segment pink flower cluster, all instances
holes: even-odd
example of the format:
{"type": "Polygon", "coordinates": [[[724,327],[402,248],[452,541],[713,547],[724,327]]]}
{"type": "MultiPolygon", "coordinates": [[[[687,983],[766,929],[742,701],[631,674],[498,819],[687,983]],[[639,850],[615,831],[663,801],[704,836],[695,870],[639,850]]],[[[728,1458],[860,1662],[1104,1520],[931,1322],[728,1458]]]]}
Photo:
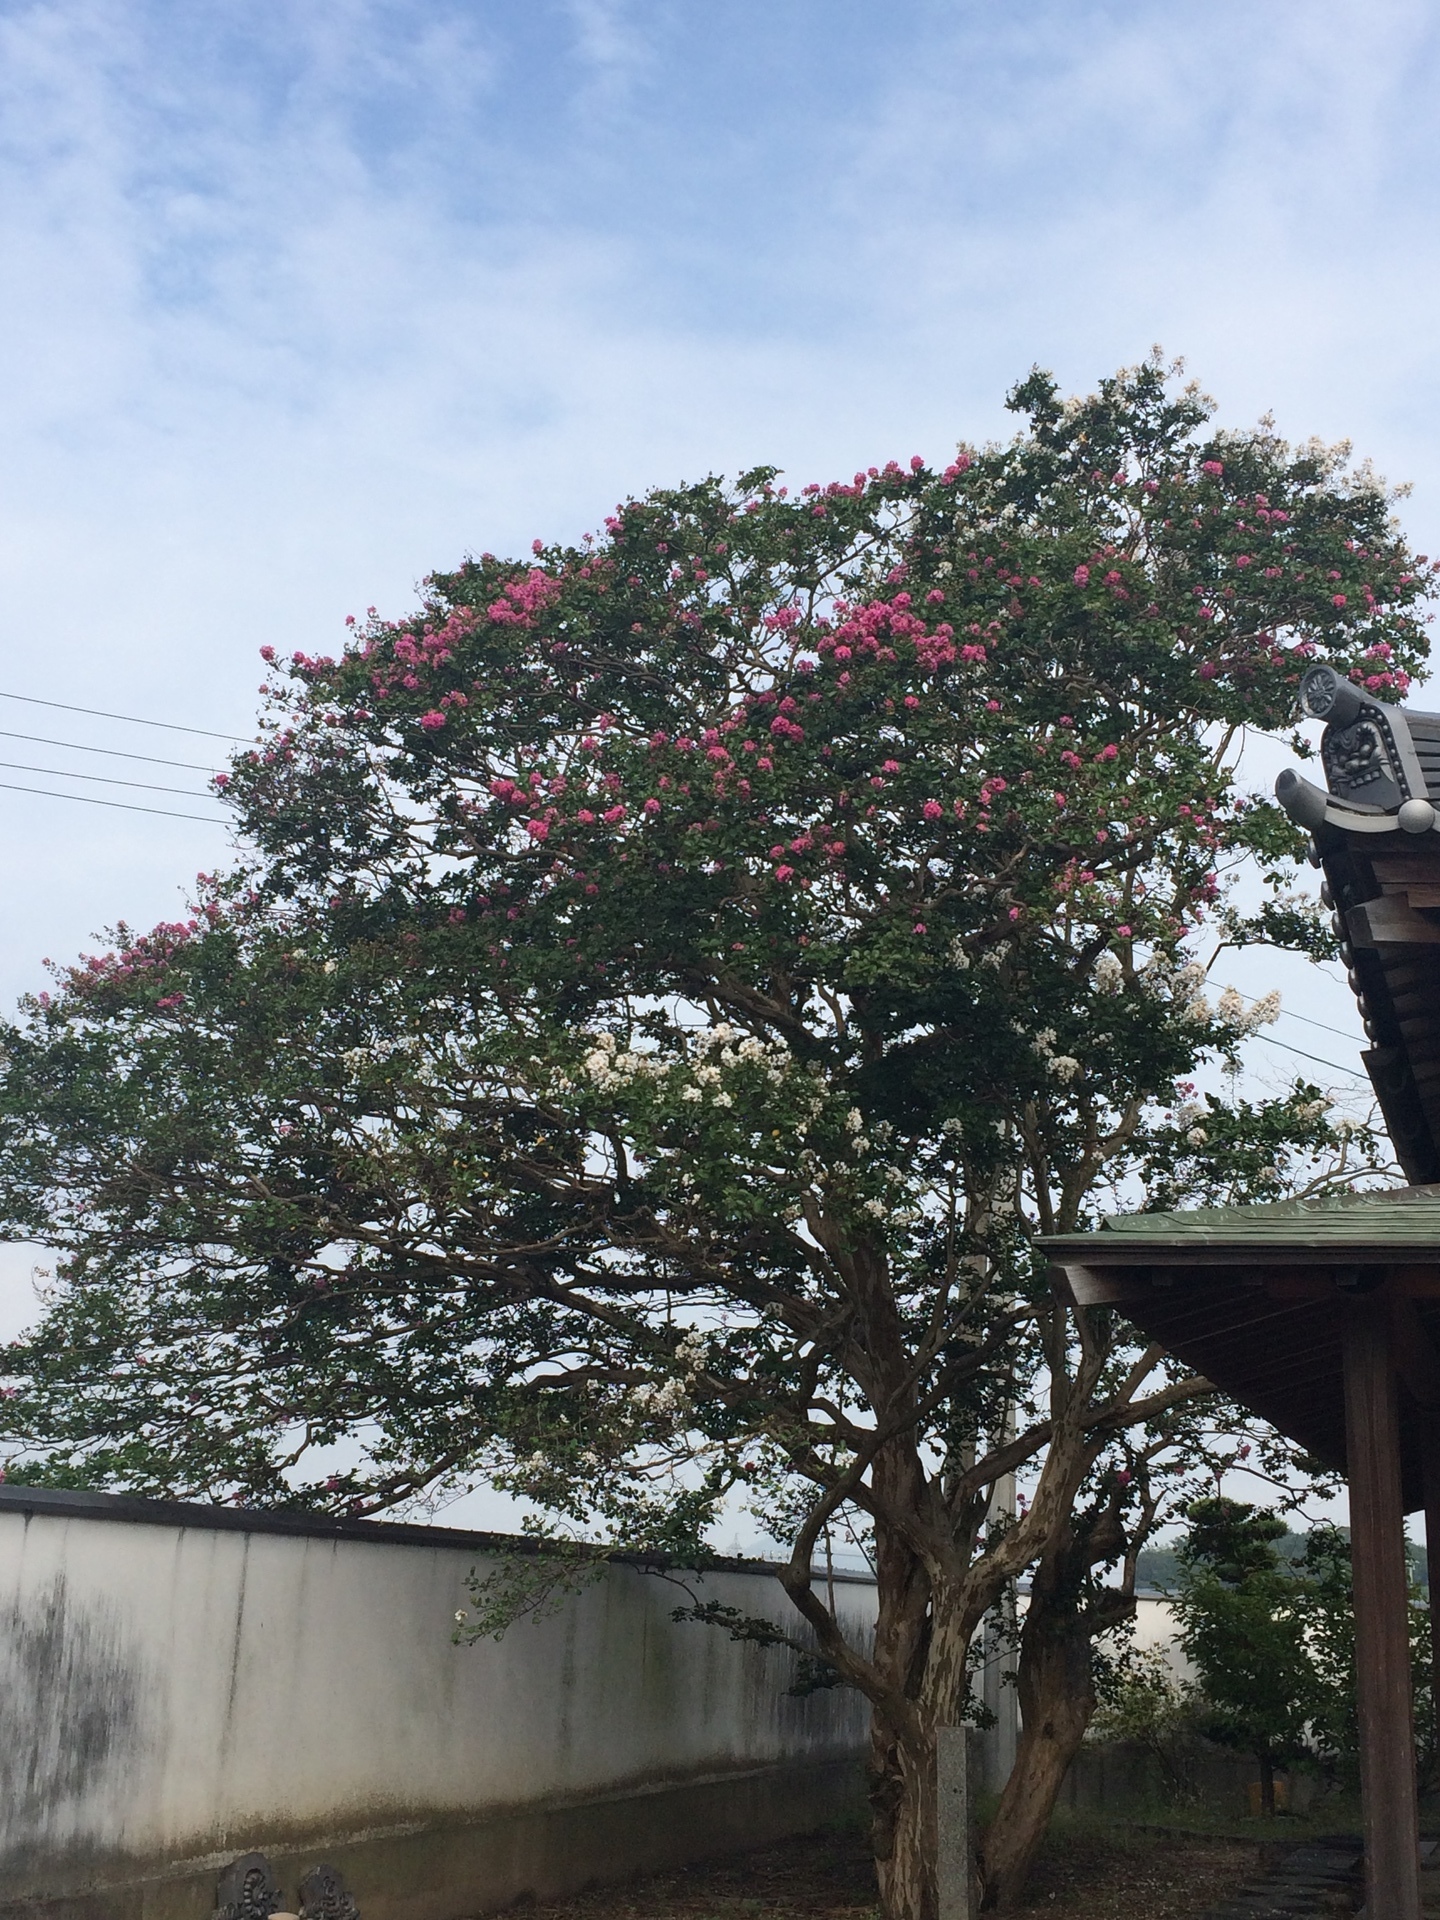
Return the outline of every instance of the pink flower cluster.
{"type": "MultiPolygon", "coordinates": [[[[833,631],[818,638],[817,650],[843,665],[858,657],[872,657],[878,661],[893,662],[899,657],[890,641],[903,641],[913,646],[918,663],[926,672],[935,672],[957,660],[953,626],[941,622],[932,630],[912,609],[912,596],[903,590],[888,601],[878,600],[859,607],[846,606],[836,610],[843,616],[833,631]]],[[[984,648],[965,648],[964,658],[984,660],[984,648]]]]}
{"type": "MultiPolygon", "coordinates": [[[[70,990],[80,995],[106,984],[123,983],[148,975],[164,975],[177,954],[200,930],[201,922],[198,917],[183,922],[161,923],[147,934],[138,936],[118,952],[88,956],[82,964],[68,970],[65,977],[70,990]]],[[[157,1000],[156,1005],[163,1010],[182,1004],[184,994],[172,993],[157,1000]]],[[[210,907],[204,916],[210,923],[219,917],[219,908],[210,907]]]]}
{"type": "Polygon", "coordinates": [[[538,568],[531,568],[527,574],[508,581],[502,596],[488,606],[487,615],[494,624],[532,627],[537,617],[558,599],[562,590],[561,583],[550,574],[538,568]]]}
{"type": "MultiPolygon", "coordinates": [[[[372,637],[361,651],[361,658],[371,663],[370,679],[377,696],[382,699],[395,692],[412,692],[420,688],[428,673],[453,661],[455,650],[474,623],[475,616],[470,609],[455,609],[440,627],[425,626],[420,632],[400,631],[389,642],[390,660],[377,659],[382,642],[372,637]]],[[[465,696],[451,693],[439,705],[464,704],[465,696]]],[[[444,725],[443,713],[437,723],[428,719],[421,723],[431,726],[444,725]]]]}

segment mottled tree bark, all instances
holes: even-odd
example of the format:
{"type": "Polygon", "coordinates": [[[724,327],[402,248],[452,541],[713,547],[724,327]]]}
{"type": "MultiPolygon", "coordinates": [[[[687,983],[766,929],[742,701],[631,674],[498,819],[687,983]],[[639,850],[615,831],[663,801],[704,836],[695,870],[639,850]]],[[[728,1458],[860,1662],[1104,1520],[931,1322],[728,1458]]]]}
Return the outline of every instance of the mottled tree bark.
{"type": "Polygon", "coordinates": [[[1100,1615],[1083,1591],[1092,1566],[1122,1542],[1118,1511],[1112,1505],[1065,1529],[1053,1548],[1037,1563],[1020,1641],[1017,1677],[1022,1723],[1015,1762],[982,1848],[982,1908],[1003,1910],[1018,1904],[1069,1768],[1081,1745],[1096,1707],[1093,1654],[1096,1635],[1119,1623],[1134,1606],[1128,1595],[1116,1594],[1100,1615]]]}
{"type": "Polygon", "coordinates": [[[935,1920],[938,1910],[936,1866],[938,1852],[935,1741],[933,1729],[903,1742],[894,1739],[877,1725],[872,1737],[871,1787],[872,1829],[881,1902],[887,1920],[935,1920]]]}
{"type": "Polygon", "coordinates": [[[982,1854],[983,1907],[1004,1909],[1019,1902],[1037,1849],[1048,1826],[1064,1777],[1083,1739],[1095,1707],[1090,1631],[1082,1615],[1035,1606],[1033,1598],[1022,1632],[1018,1679],[1023,1723],[1015,1763],[984,1843],[982,1854]]]}

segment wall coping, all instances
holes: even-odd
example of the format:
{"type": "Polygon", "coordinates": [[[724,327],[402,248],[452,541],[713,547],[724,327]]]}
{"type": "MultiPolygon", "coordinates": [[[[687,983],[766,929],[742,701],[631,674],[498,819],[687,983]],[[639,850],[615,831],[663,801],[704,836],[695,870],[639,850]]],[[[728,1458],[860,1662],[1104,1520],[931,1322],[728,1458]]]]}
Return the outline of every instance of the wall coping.
{"type": "MultiPolygon", "coordinates": [[[[542,1551],[541,1543],[530,1537],[394,1521],[356,1519],[292,1510],[256,1510],[206,1503],[163,1500],[86,1490],[27,1487],[12,1483],[0,1485],[0,1513],[193,1529],[357,1541],[379,1544],[468,1550],[477,1553],[534,1555],[542,1551]]],[[[672,1557],[616,1552],[605,1556],[616,1563],[643,1569],[780,1575],[781,1563],[756,1559],[718,1556],[697,1570],[672,1557]]],[[[833,1577],[835,1584],[875,1585],[874,1575],[860,1570],[835,1568],[831,1577],[822,1566],[813,1570],[819,1578],[833,1577]]]]}

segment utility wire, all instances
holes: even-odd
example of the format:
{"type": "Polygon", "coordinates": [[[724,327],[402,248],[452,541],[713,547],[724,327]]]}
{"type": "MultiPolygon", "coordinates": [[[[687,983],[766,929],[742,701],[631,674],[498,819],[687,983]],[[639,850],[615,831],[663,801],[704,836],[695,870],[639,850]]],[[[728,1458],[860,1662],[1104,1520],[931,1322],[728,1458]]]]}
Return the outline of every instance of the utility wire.
{"type": "Polygon", "coordinates": [[[0,760],[0,768],[33,772],[51,776],[78,779],[92,783],[119,784],[128,787],[198,798],[209,797],[187,789],[178,789],[154,783],[127,780],[112,776],[92,775],[24,763],[13,763],[0,760]]]}
{"type": "Polygon", "coordinates": [[[1,691],[0,699],[14,700],[45,707],[115,720],[231,741],[241,744],[251,744],[242,737],[215,731],[84,707],[1,691]]]}
{"type": "Polygon", "coordinates": [[[1356,1039],[1356,1035],[1323,1022],[1318,1021],[1308,1016],[1299,1015],[1281,1006],[1281,1016],[1296,1020],[1321,1030],[1352,1041],[1356,1039]]]}
{"type": "Polygon", "coordinates": [[[1333,1070],[1348,1074],[1363,1081],[1369,1077],[1361,1071],[1321,1058],[1264,1033],[1256,1033],[1253,1037],[1258,1038],[1268,1045],[1279,1048],[1333,1070]]]}
{"type": "Polygon", "coordinates": [[[185,763],[159,757],[94,746],[9,730],[0,729],[0,739],[13,739],[56,746],[64,749],[103,755],[107,757],[118,757],[187,770],[192,770],[210,773],[214,771],[210,766],[199,763],[185,763]]]}
{"type": "Polygon", "coordinates": [[[86,795],[80,795],[35,788],[7,782],[0,782],[0,789],[63,798],[77,802],[170,817],[204,821],[205,823],[226,826],[229,822],[214,816],[198,816],[171,810],[148,807],[132,803],[116,802],[86,795]]]}

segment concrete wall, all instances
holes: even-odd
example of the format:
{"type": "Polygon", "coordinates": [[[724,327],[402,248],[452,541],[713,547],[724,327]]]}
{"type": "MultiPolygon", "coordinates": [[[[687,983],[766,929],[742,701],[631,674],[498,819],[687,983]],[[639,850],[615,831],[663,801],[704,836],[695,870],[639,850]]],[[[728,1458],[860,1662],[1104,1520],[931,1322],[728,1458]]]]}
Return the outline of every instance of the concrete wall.
{"type": "MultiPolygon", "coordinates": [[[[1115,1817],[1162,1816],[1167,1808],[1201,1805],[1215,1818],[1238,1821],[1252,1813],[1252,1796],[1259,1796],[1259,1764],[1248,1755],[1199,1744],[1183,1756],[1180,1782],[1167,1773],[1157,1755],[1135,1742],[1095,1742],[1085,1744],[1066,1775],[1057,1805],[1069,1811],[1115,1817]]],[[[1298,1770],[1278,1775],[1277,1790],[1287,1811],[1304,1814],[1313,1806],[1325,1786],[1319,1775],[1298,1770]]]]}
{"type": "MultiPolygon", "coordinates": [[[[855,1799],[866,1726],[864,1703],[848,1690],[789,1697],[790,1657],[669,1616],[688,1597],[664,1576],[619,1563],[550,1618],[514,1625],[502,1641],[457,1648],[450,1636],[467,1573],[494,1563],[505,1542],[443,1529],[291,1520],[215,1509],[0,1488],[0,1913],[37,1912],[78,1920],[206,1920],[219,1864],[251,1848],[269,1853],[289,1898],[303,1871],[325,1858],[350,1878],[365,1920],[441,1920],[816,1825],[855,1799]]],[[[782,1620],[788,1603],[770,1574],[722,1570],[695,1586],[699,1596],[782,1620]]],[[[873,1586],[852,1576],[836,1596],[859,1641],[873,1618],[873,1586]]]]}
{"type": "MultiPolygon", "coordinates": [[[[996,1720],[972,1741],[975,1778],[979,1790],[997,1796],[1003,1789],[1014,1761],[1020,1725],[1018,1695],[1012,1679],[1019,1653],[1011,1635],[995,1633],[992,1613],[981,1628],[983,1657],[977,1671],[977,1692],[996,1720]]],[[[1159,1650],[1172,1676],[1178,1680],[1194,1679],[1194,1670],[1176,1641],[1178,1625],[1172,1601],[1162,1592],[1144,1589],[1136,1595],[1135,1617],[1129,1643],[1138,1651],[1159,1650]]],[[[1017,1620],[1022,1622],[1029,1605],[1028,1582],[1018,1585],[1015,1604],[1017,1620]]]]}
{"type": "Polygon", "coordinates": [[[1135,1622],[1132,1644],[1137,1651],[1159,1649],[1173,1678],[1180,1680],[1196,1679],[1196,1670],[1178,1645],[1179,1624],[1172,1600],[1163,1592],[1148,1590],[1137,1593],[1135,1622]]]}

